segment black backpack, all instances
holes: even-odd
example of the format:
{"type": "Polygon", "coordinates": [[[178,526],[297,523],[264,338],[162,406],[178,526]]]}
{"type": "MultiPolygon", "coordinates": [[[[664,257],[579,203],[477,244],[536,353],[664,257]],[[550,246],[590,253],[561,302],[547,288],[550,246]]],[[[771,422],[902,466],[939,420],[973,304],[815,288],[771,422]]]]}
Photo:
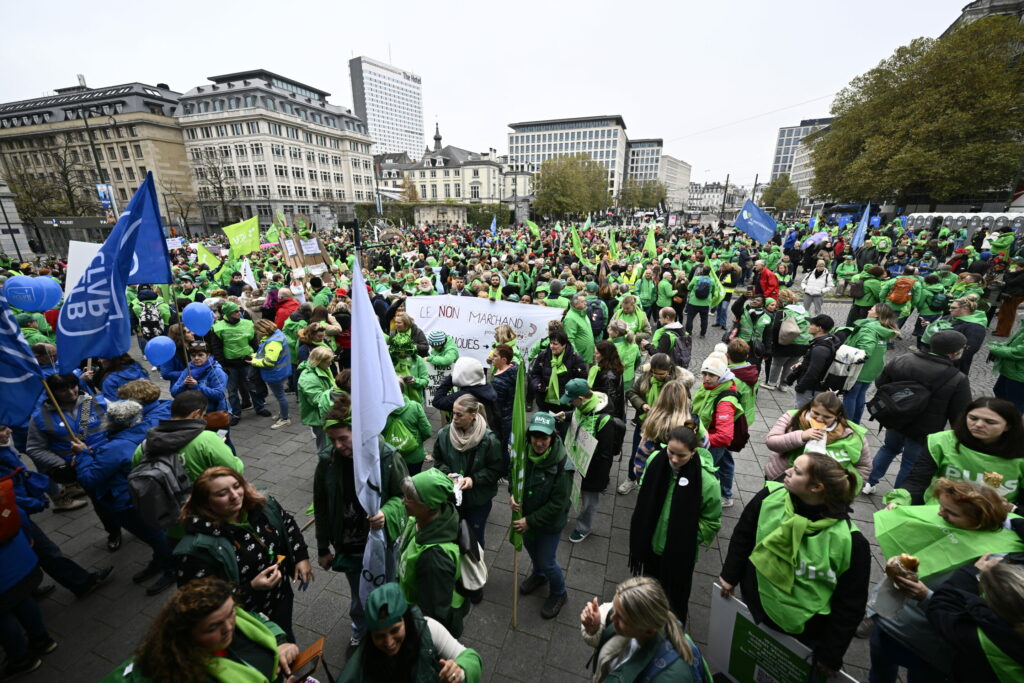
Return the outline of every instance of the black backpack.
{"type": "Polygon", "coordinates": [[[587,301],[587,314],[589,318],[592,331],[595,340],[599,339],[606,327],[606,321],[605,310],[600,299],[595,299],[587,301]]]}
{"type": "Polygon", "coordinates": [[[688,368],[692,357],[692,337],[681,330],[676,330],[665,334],[671,334],[675,337],[674,342],[668,354],[674,365],[683,368],[688,368]]]}
{"type": "Polygon", "coordinates": [[[162,316],[156,303],[152,302],[143,302],[141,308],[139,315],[139,329],[142,336],[147,339],[151,339],[164,334],[164,328],[162,316]]]}
{"type": "Polygon", "coordinates": [[[857,299],[862,298],[865,294],[865,285],[863,279],[859,279],[850,281],[849,291],[852,298],[857,299]]]}
{"type": "Polygon", "coordinates": [[[929,307],[932,311],[943,313],[947,312],[949,301],[949,296],[943,291],[935,291],[932,296],[929,303],[929,307]]]}
{"type": "Polygon", "coordinates": [[[698,278],[694,292],[695,297],[702,300],[708,298],[711,293],[711,279],[707,276],[702,276],[698,278]]]}
{"type": "Polygon", "coordinates": [[[948,383],[959,373],[959,369],[954,366],[949,368],[935,384],[932,388],[914,380],[893,382],[877,387],[874,397],[865,404],[870,417],[884,427],[899,431],[911,425],[925,413],[932,397],[932,392],[948,383]]]}
{"type": "Polygon", "coordinates": [[[179,453],[169,453],[154,455],[148,453],[146,441],[141,444],[143,458],[136,467],[131,470],[127,477],[128,488],[135,508],[141,518],[150,525],[159,529],[166,529],[177,521],[182,506],[190,494],[192,485],[179,453]]]}
{"type": "MultiPolygon", "coordinates": [[[[743,449],[749,441],[749,432],[747,418],[745,414],[738,419],[734,421],[734,431],[732,441],[727,445],[727,449],[732,452],[737,452],[743,449]]],[[[738,391],[730,389],[722,392],[717,396],[712,407],[711,414],[714,415],[718,404],[724,398],[730,396],[735,398],[739,404],[740,398],[738,391]]]]}

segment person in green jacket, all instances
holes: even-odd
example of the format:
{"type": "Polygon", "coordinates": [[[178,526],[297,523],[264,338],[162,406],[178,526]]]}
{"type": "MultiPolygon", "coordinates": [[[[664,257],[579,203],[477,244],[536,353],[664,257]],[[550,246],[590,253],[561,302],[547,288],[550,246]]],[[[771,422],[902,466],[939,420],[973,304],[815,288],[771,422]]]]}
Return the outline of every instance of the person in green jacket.
{"type": "Polygon", "coordinates": [[[654,577],[660,581],[678,618],[685,623],[687,617],[692,575],[697,559],[699,544],[710,546],[721,526],[721,504],[720,489],[710,451],[699,447],[698,435],[688,426],[675,426],[668,433],[665,446],[653,453],[648,459],[644,469],[630,527],[628,564],[633,574],[654,577]]]}
{"type": "MultiPolygon", "coordinates": [[[[251,401],[252,386],[250,380],[250,368],[246,361],[254,353],[255,331],[253,321],[243,317],[238,304],[227,300],[221,305],[220,312],[222,317],[213,325],[211,338],[213,354],[227,375],[227,391],[232,417],[232,424],[236,424],[240,419],[243,404],[249,405],[251,401]]],[[[271,414],[264,409],[267,417],[271,414]]]]}
{"type": "Polygon", "coordinates": [[[649,268],[644,271],[643,275],[635,285],[635,291],[642,309],[649,319],[654,314],[656,298],[657,298],[657,284],[653,279],[653,271],[649,268]]]}
{"type": "Polygon", "coordinates": [[[621,300],[619,305],[615,310],[612,316],[612,321],[618,320],[622,320],[630,332],[635,335],[650,335],[651,331],[651,323],[645,310],[641,308],[635,296],[631,295],[625,295],[621,300]]]}
{"type": "Polygon", "coordinates": [[[855,298],[849,312],[846,322],[846,327],[851,327],[854,321],[862,318],[869,308],[880,301],[879,291],[885,276],[885,271],[881,266],[873,265],[865,267],[864,271],[852,278],[853,283],[863,281],[864,292],[862,296],[855,298]]]}
{"type": "Polygon", "coordinates": [[[547,583],[549,587],[549,595],[540,611],[543,618],[553,618],[559,612],[562,598],[567,595],[563,572],[557,561],[557,549],[560,542],[561,532],[567,521],[573,473],[571,462],[567,458],[563,443],[555,433],[556,423],[554,416],[546,412],[538,412],[533,418],[527,430],[529,444],[523,464],[523,499],[519,502],[511,494],[509,500],[513,515],[513,528],[523,536],[523,544],[532,561],[532,570],[519,587],[521,595],[528,595],[547,583]]]}
{"type": "Polygon", "coordinates": [[[300,653],[298,646],[289,642],[279,626],[237,606],[233,594],[233,587],[219,578],[205,577],[193,581],[182,587],[155,617],[134,658],[122,663],[100,683],[165,683],[173,680],[177,683],[276,683],[291,673],[291,666],[300,653]]]}
{"type": "Polygon", "coordinates": [[[858,273],[858,268],[852,254],[846,254],[836,270],[836,278],[837,282],[836,295],[843,296],[850,282],[858,273]]]}
{"type": "Polygon", "coordinates": [[[482,664],[479,654],[472,649],[464,647],[437,621],[424,615],[418,607],[408,605],[399,586],[392,582],[374,589],[366,598],[366,618],[371,638],[349,657],[339,679],[340,683],[375,683],[379,681],[427,681],[477,683],[480,679],[482,664]]]}
{"type": "Polygon", "coordinates": [[[454,481],[435,467],[411,477],[406,477],[402,483],[403,502],[409,517],[399,542],[398,581],[406,600],[443,625],[457,638],[462,635],[464,617],[470,605],[456,587],[461,574],[461,558],[457,541],[459,530],[459,516],[454,505],[454,481]]]}
{"type": "Polygon", "coordinates": [[[40,331],[37,320],[29,313],[18,313],[15,317],[15,321],[18,325],[29,347],[37,343],[54,344],[54,341],[40,331]]]}
{"type": "Polygon", "coordinates": [[[997,397],[1007,400],[1015,404],[1020,411],[1024,412],[1024,327],[1021,327],[1009,340],[1005,341],[992,340],[987,343],[991,358],[994,362],[993,371],[998,377],[993,388],[993,394],[997,397]]]}
{"type": "Polygon", "coordinates": [[[388,416],[383,436],[390,444],[396,448],[406,464],[410,474],[417,474],[422,468],[425,455],[423,445],[434,433],[425,413],[423,405],[411,399],[407,396],[403,396],[404,405],[391,412],[388,416]],[[400,423],[401,427],[397,428],[397,433],[402,443],[396,443],[388,439],[389,434],[395,433],[395,423],[400,423]]]}
{"type": "Polygon", "coordinates": [[[667,271],[662,274],[662,278],[659,282],[657,288],[657,293],[655,303],[655,308],[660,309],[666,307],[672,307],[673,302],[672,300],[676,293],[676,289],[673,283],[674,281],[671,271],[667,271]]]}
{"type": "Polygon", "coordinates": [[[350,400],[342,396],[327,414],[325,422],[326,443],[319,452],[314,478],[315,533],[318,563],[324,569],[345,573],[350,589],[351,646],[359,646],[366,634],[367,626],[359,590],[368,531],[381,529],[388,547],[392,551],[408,519],[402,500],[402,482],[408,478],[408,471],[402,458],[389,445],[378,439],[380,478],[380,510],[372,516],[366,513],[357,497],[353,455],[350,400]]]}
{"type": "Polygon", "coordinates": [[[315,276],[309,279],[310,295],[311,293],[310,301],[313,308],[322,307],[328,307],[331,302],[333,297],[332,289],[325,287],[321,277],[315,276]]]}
{"type": "Polygon", "coordinates": [[[585,643],[595,649],[591,664],[595,681],[619,682],[650,681],[657,683],[689,683],[712,680],[712,674],[698,647],[685,632],[682,624],[672,610],[667,595],[657,580],[646,576],[636,576],[618,584],[613,602],[600,604],[595,596],[581,612],[581,634],[585,643]]]}
{"type": "Polygon", "coordinates": [[[595,344],[594,336],[587,313],[586,297],[582,294],[575,294],[572,299],[570,308],[566,312],[562,322],[566,334],[573,347],[582,357],[587,364],[592,363],[595,344]]]}
{"type": "Polygon", "coordinates": [[[559,308],[568,308],[570,301],[567,297],[563,295],[564,283],[560,280],[552,280],[549,285],[549,294],[545,300],[545,306],[559,308]]]}
{"type": "Polygon", "coordinates": [[[879,289],[879,300],[885,303],[895,311],[899,321],[904,322],[910,315],[914,309],[914,303],[920,299],[922,295],[923,283],[916,270],[913,266],[906,266],[903,273],[882,283],[879,289]],[[905,300],[901,303],[897,300],[905,297],[905,300]]]}
{"type": "Polygon", "coordinates": [[[871,307],[867,313],[867,318],[855,321],[853,327],[853,331],[844,344],[865,351],[866,356],[856,382],[843,399],[844,412],[853,422],[860,424],[863,417],[867,389],[883,369],[887,345],[899,332],[897,313],[889,306],[881,302],[871,307]]]}
{"type": "Polygon", "coordinates": [[[427,336],[429,347],[428,355],[425,361],[436,369],[446,369],[451,367],[459,358],[459,352],[454,338],[447,334],[441,330],[432,330],[427,336]]]}
{"type": "Polygon", "coordinates": [[[621,319],[613,319],[609,326],[609,339],[615,346],[624,368],[623,375],[623,391],[628,392],[632,387],[636,371],[641,366],[641,351],[635,340],[634,333],[630,331],[626,322],[621,319]]]}
{"type": "Polygon", "coordinates": [[[315,347],[307,359],[299,365],[299,377],[297,390],[301,424],[309,426],[315,438],[318,452],[323,448],[325,441],[322,425],[325,415],[332,405],[333,401],[332,392],[337,391],[335,378],[330,369],[335,354],[325,347],[315,347]]]}

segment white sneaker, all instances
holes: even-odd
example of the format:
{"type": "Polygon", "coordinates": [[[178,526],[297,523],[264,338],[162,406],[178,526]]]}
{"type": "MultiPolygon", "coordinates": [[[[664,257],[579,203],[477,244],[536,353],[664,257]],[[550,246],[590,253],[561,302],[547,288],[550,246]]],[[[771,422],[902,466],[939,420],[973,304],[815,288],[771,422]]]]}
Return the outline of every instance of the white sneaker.
{"type": "Polygon", "coordinates": [[[635,481],[627,479],[627,480],[621,483],[617,488],[617,493],[621,495],[627,495],[637,487],[637,483],[635,481]]]}
{"type": "Polygon", "coordinates": [[[877,489],[877,485],[872,485],[866,482],[865,483],[861,491],[862,494],[867,495],[871,495],[875,493],[877,489]]]}
{"type": "Polygon", "coordinates": [[[721,503],[721,508],[730,508],[734,506],[735,502],[733,498],[724,498],[723,496],[721,503]]]}
{"type": "Polygon", "coordinates": [[[292,423],[290,419],[279,419],[271,426],[271,429],[276,430],[288,426],[292,423]]]}

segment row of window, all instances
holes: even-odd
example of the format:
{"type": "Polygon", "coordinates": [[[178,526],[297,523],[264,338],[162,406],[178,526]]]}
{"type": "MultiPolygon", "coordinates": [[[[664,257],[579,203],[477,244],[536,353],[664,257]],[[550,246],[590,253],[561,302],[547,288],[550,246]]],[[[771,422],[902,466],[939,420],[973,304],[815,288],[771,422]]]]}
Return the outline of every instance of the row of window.
{"type": "MultiPolygon", "coordinates": [[[[336,199],[344,201],[347,197],[346,191],[342,189],[336,190],[315,188],[307,188],[303,186],[292,187],[287,185],[276,185],[276,195],[271,195],[271,185],[241,185],[238,189],[240,197],[253,197],[270,198],[274,196],[281,198],[304,198],[330,200],[336,199]]],[[[217,197],[217,193],[210,187],[200,186],[197,197],[201,200],[207,200],[217,197]]],[[[371,192],[356,191],[354,197],[358,200],[372,196],[371,192]]]]}
{"type": "Polygon", "coordinates": [[[515,155],[539,152],[573,153],[582,152],[595,152],[590,155],[595,158],[611,158],[616,155],[616,151],[610,143],[612,141],[587,141],[585,142],[564,142],[516,145],[510,146],[510,153],[515,155]]]}
{"type": "MultiPolygon", "coordinates": [[[[296,116],[302,120],[333,128],[339,128],[343,127],[348,130],[365,134],[365,126],[360,122],[346,118],[342,119],[344,126],[339,125],[337,117],[320,113],[297,106],[286,100],[280,100],[266,96],[261,97],[251,94],[243,97],[238,96],[186,102],[181,105],[183,115],[189,115],[227,111],[260,106],[270,111],[279,111],[285,114],[296,116]]],[[[319,100],[319,96],[311,93],[309,98],[319,100]]],[[[286,87],[287,90],[295,87],[286,87]]]]}
{"type": "MultiPolygon", "coordinates": [[[[251,154],[254,160],[262,160],[264,152],[263,143],[254,142],[249,144],[241,143],[233,145],[222,145],[218,147],[198,147],[190,148],[190,154],[193,161],[200,161],[205,158],[217,156],[224,158],[246,159],[251,154]]],[[[287,148],[283,144],[271,143],[271,153],[273,157],[285,158],[286,154],[293,159],[300,160],[304,158],[307,163],[313,164],[341,166],[344,158],[340,155],[330,155],[308,150],[304,151],[300,148],[292,146],[287,148]]],[[[351,158],[351,165],[354,170],[370,170],[372,166],[368,159],[351,158]]]]}
{"type": "MultiPolygon", "coordinates": [[[[209,139],[217,137],[225,137],[249,135],[256,135],[261,133],[261,125],[259,121],[244,122],[187,128],[185,133],[188,140],[209,139]]],[[[322,147],[329,147],[335,149],[341,149],[345,147],[342,140],[335,138],[300,130],[295,127],[282,125],[272,122],[268,122],[267,127],[268,134],[279,137],[286,137],[322,147]]],[[[370,154],[370,145],[358,141],[348,140],[347,147],[349,151],[370,154]]]]}
{"type": "MultiPolygon", "coordinates": [[[[546,131],[571,131],[575,132],[575,129],[602,128],[616,125],[616,120],[585,120],[581,121],[575,121],[561,122],[523,126],[516,129],[518,133],[534,133],[546,131]]],[[[615,136],[619,132],[615,129],[615,136]]]]}
{"type": "MultiPolygon", "coordinates": [[[[544,142],[565,142],[595,140],[617,140],[619,131],[616,127],[612,129],[582,130],[563,131],[548,133],[524,134],[510,134],[510,144],[528,144],[544,142]]],[[[521,129],[523,131],[532,130],[533,127],[521,129]]],[[[595,124],[591,124],[583,127],[592,128],[595,124]]]]}

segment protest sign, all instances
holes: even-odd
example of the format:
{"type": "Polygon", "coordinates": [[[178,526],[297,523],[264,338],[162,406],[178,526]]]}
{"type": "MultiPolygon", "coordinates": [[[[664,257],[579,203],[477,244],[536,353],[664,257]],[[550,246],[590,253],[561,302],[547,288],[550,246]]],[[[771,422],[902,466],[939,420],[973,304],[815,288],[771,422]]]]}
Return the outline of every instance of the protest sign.
{"type": "Polygon", "coordinates": [[[570,502],[576,510],[580,510],[581,488],[582,479],[587,473],[591,461],[598,444],[596,438],[583,428],[577,418],[576,412],[574,410],[564,444],[566,452],[575,469],[580,472],[580,477],[573,477],[573,482],[570,494],[570,502]]]}
{"type": "Polygon", "coordinates": [[[308,240],[300,240],[301,250],[304,255],[309,255],[320,254],[321,252],[320,246],[317,238],[313,238],[308,240]]]}
{"type": "MultiPolygon", "coordinates": [[[[705,655],[712,669],[735,683],[754,681],[761,683],[804,683],[810,679],[812,650],[794,638],[755,623],[748,608],[739,599],[722,597],[720,584],[715,583],[712,587],[710,624],[705,655]]],[[[824,680],[855,683],[855,679],[841,671],[835,676],[824,680]]]]}
{"type": "Polygon", "coordinates": [[[167,249],[178,249],[182,248],[183,244],[183,238],[176,237],[174,238],[165,238],[165,242],[167,246],[167,249]]]}
{"type": "Polygon", "coordinates": [[[69,240],[65,287],[64,292],[66,297],[70,291],[74,288],[102,245],[99,244],[69,240]]]}

